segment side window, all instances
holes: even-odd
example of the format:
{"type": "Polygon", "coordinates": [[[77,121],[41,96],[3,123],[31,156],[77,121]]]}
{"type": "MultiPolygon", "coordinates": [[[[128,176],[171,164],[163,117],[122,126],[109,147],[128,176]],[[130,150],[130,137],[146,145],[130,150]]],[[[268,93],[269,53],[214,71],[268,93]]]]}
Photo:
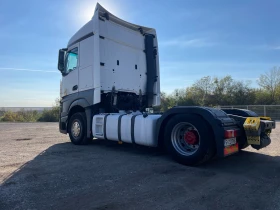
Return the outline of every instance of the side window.
{"type": "Polygon", "coordinates": [[[67,74],[76,69],[78,62],[78,48],[75,48],[73,49],[67,53],[66,60],[66,69],[65,73],[67,74]]]}

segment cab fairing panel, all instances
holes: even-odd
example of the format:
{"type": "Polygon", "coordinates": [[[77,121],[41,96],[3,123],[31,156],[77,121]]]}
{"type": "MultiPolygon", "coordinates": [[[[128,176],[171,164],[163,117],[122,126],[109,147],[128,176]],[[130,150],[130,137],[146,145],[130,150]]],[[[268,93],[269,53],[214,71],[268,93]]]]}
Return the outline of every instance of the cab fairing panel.
{"type": "Polygon", "coordinates": [[[105,39],[101,39],[100,42],[101,57],[101,61],[105,65],[100,67],[101,73],[101,89],[105,91],[111,91],[114,86],[117,91],[121,91],[132,92],[139,94],[139,90],[141,89],[142,93],[145,93],[146,77],[145,54],[141,51],[118,43],[111,40],[105,39]]]}

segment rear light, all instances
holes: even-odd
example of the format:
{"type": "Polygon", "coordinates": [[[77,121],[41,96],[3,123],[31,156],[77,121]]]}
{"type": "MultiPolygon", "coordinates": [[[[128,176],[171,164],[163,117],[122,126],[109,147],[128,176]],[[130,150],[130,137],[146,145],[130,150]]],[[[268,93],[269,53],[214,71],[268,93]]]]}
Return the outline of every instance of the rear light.
{"type": "Polygon", "coordinates": [[[224,136],[226,139],[231,138],[237,137],[238,131],[239,130],[225,130],[224,136]]]}

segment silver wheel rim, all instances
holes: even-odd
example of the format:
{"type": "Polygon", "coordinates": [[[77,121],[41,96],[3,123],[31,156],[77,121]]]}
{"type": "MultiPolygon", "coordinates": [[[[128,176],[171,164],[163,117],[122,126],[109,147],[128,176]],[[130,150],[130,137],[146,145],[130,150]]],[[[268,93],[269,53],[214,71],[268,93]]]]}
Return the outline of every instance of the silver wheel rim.
{"type": "Polygon", "coordinates": [[[181,122],[174,126],[171,133],[171,141],[174,148],[178,153],[185,156],[189,156],[194,154],[198,149],[200,145],[200,136],[198,131],[196,128],[196,127],[189,123],[185,122],[181,122]],[[188,132],[192,132],[196,134],[198,139],[197,138],[197,142],[191,144],[186,141],[185,138],[185,134],[188,132]]]}
{"type": "Polygon", "coordinates": [[[72,135],[76,138],[80,135],[81,127],[78,121],[74,121],[71,128],[72,135]]]}

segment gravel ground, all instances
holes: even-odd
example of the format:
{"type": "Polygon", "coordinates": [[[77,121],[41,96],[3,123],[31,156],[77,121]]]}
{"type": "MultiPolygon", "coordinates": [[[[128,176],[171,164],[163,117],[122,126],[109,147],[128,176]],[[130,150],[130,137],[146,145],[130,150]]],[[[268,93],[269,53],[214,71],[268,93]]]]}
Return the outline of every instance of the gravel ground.
{"type": "Polygon", "coordinates": [[[105,142],[97,140],[86,146],[75,146],[70,143],[67,136],[59,133],[57,123],[0,123],[0,209],[150,209],[258,209],[280,209],[280,150],[280,129],[274,130],[271,136],[273,141],[271,145],[259,151],[249,149],[236,155],[231,156],[224,159],[216,159],[200,167],[187,167],[176,163],[166,155],[154,149],[125,144],[119,145],[114,142],[105,142]]]}

